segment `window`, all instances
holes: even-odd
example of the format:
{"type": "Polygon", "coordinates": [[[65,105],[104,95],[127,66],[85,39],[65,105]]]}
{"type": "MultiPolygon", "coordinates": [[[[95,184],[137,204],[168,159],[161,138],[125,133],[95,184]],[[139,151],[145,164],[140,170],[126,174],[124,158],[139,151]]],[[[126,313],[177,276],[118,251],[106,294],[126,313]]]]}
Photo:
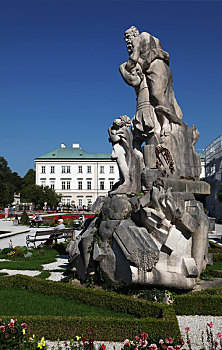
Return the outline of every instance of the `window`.
{"type": "Polygon", "coordinates": [[[91,173],[91,166],[87,166],[87,173],[91,173]]]}
{"type": "Polygon", "coordinates": [[[72,172],[70,170],[70,166],[67,166],[67,173],[68,173],[72,172]]]}
{"type": "Polygon", "coordinates": [[[45,172],[46,167],[44,166],[42,166],[42,173],[46,173],[45,172]]]}
{"type": "Polygon", "coordinates": [[[70,199],[67,199],[66,202],[67,206],[70,206],[70,199]]]}
{"type": "Polygon", "coordinates": [[[87,181],[87,190],[91,190],[91,181],[87,181]]]}
{"type": "Polygon", "coordinates": [[[82,166],[78,166],[78,173],[82,173],[83,171],[82,170],[82,166]]]}
{"type": "Polygon", "coordinates": [[[62,190],[65,190],[66,189],[65,182],[66,181],[62,181],[62,190]]]}
{"type": "Polygon", "coordinates": [[[53,189],[54,191],[55,187],[55,182],[53,181],[51,181],[51,182],[50,186],[51,184],[51,189],[53,189]]]}
{"type": "Polygon", "coordinates": [[[78,206],[81,207],[82,207],[83,203],[82,199],[78,199],[78,206]]]}
{"type": "Polygon", "coordinates": [[[41,186],[44,188],[46,185],[46,181],[44,180],[41,181],[41,186]]]}
{"type": "Polygon", "coordinates": [[[65,166],[62,166],[62,173],[65,173],[65,166]]]}
{"type": "Polygon", "coordinates": [[[112,181],[110,181],[110,190],[111,190],[114,184],[114,182],[112,181]]]}
{"type": "Polygon", "coordinates": [[[65,188],[70,189],[70,181],[67,181],[67,187],[65,188]]]}
{"type": "Polygon", "coordinates": [[[53,166],[51,166],[51,173],[55,173],[55,167],[53,166]]]}
{"type": "Polygon", "coordinates": [[[100,190],[104,190],[104,181],[100,181],[100,190]]]}
{"type": "Polygon", "coordinates": [[[82,181],[78,181],[78,189],[81,190],[82,190],[82,181]]]}
{"type": "Polygon", "coordinates": [[[100,166],[100,173],[104,173],[104,166],[100,166]]]}
{"type": "Polygon", "coordinates": [[[66,204],[66,199],[64,198],[63,197],[61,201],[63,206],[64,205],[66,204]]]}
{"type": "Polygon", "coordinates": [[[110,173],[112,173],[113,175],[114,171],[114,166],[110,166],[110,173]]]}

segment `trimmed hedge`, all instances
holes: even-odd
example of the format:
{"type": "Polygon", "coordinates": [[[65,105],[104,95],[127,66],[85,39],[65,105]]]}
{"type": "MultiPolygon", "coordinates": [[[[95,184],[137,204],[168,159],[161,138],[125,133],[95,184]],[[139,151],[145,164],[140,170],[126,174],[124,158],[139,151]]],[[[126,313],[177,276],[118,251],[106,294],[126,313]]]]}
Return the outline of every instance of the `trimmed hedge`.
{"type": "MultiPolygon", "coordinates": [[[[89,304],[114,310],[118,312],[124,312],[135,316],[135,319],[131,319],[95,317],[74,317],[34,316],[25,316],[11,315],[10,317],[26,322],[29,326],[29,332],[39,337],[44,337],[51,340],[55,340],[59,337],[61,339],[67,339],[78,335],[87,334],[89,328],[93,328],[96,340],[122,341],[127,337],[132,338],[143,331],[147,332],[151,342],[157,342],[160,338],[169,337],[177,339],[181,336],[174,309],[170,306],[154,303],[150,303],[146,301],[101,290],[73,286],[51,281],[47,281],[37,278],[33,278],[26,276],[17,275],[15,276],[6,276],[0,277],[0,289],[14,286],[49,295],[58,295],[70,300],[73,299],[89,304]]],[[[1,315],[1,318],[9,318],[9,316],[1,315]]]]}
{"type": "Polygon", "coordinates": [[[175,297],[174,308],[177,315],[203,315],[222,316],[222,286],[218,286],[211,289],[208,289],[197,292],[190,293],[186,295],[178,295],[175,297]]]}

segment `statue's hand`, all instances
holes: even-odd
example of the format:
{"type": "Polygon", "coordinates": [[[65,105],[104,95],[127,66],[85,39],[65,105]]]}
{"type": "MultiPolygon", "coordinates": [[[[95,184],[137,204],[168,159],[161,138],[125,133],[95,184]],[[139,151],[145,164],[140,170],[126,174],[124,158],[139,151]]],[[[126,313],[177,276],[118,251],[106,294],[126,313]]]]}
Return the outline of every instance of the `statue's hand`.
{"type": "Polygon", "coordinates": [[[125,82],[129,85],[134,87],[139,85],[141,83],[142,79],[141,80],[141,75],[138,70],[138,67],[137,67],[130,72],[126,70],[126,66],[127,62],[126,62],[121,65],[120,65],[119,69],[122,76],[125,82]]]}

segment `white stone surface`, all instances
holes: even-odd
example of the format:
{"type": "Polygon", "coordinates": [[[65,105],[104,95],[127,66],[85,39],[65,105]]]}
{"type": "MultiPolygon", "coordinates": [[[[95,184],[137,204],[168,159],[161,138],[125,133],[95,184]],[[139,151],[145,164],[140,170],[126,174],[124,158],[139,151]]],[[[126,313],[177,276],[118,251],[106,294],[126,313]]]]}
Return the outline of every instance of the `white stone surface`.
{"type": "Polygon", "coordinates": [[[9,275],[15,275],[19,274],[33,277],[36,276],[38,276],[41,272],[42,271],[32,270],[13,270],[5,269],[1,269],[0,272],[7,273],[9,275]]]}

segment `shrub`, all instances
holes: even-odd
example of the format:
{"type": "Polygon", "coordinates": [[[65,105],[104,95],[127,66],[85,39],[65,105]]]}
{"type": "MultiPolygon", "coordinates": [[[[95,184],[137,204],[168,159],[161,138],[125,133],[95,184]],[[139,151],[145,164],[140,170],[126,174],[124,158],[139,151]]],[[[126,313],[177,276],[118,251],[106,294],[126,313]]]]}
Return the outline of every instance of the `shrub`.
{"type": "Polygon", "coordinates": [[[30,223],[30,220],[25,210],[24,210],[21,216],[20,220],[20,224],[27,225],[30,223]]]}
{"type": "Polygon", "coordinates": [[[222,286],[218,286],[213,288],[197,292],[189,293],[186,295],[178,295],[175,297],[174,308],[177,315],[203,315],[222,316],[222,286]]]}
{"type": "MultiPolygon", "coordinates": [[[[144,330],[149,334],[151,341],[156,341],[161,337],[167,337],[170,333],[176,340],[180,335],[180,333],[174,309],[170,306],[154,303],[150,303],[144,300],[140,300],[130,297],[116,294],[101,290],[97,290],[90,288],[76,287],[76,286],[24,276],[6,276],[0,277],[0,288],[5,288],[14,286],[49,295],[58,295],[68,299],[74,299],[85,303],[102,307],[116,311],[131,314],[134,318],[123,318],[83,317],[39,316],[25,316],[25,322],[30,325],[30,334],[34,332],[39,337],[43,336],[49,339],[54,340],[58,338],[63,339],[67,339],[76,335],[86,333],[88,329],[92,327],[98,340],[119,341],[123,341],[127,333],[130,337],[144,330]]],[[[15,315],[20,320],[20,316],[15,315]]]]}

